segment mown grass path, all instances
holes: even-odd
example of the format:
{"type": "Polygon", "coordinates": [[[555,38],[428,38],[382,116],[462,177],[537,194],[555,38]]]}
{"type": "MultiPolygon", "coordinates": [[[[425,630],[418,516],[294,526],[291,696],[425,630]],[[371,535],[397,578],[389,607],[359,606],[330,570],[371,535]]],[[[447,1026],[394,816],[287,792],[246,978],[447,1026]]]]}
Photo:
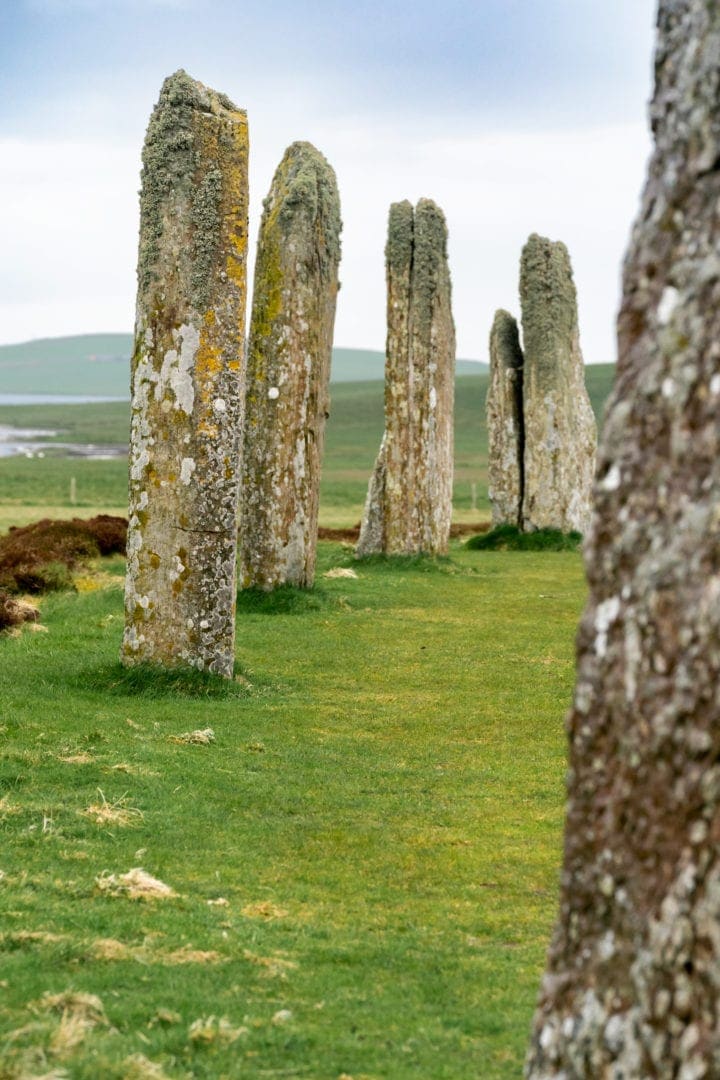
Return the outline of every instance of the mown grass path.
{"type": "Polygon", "coordinates": [[[103,566],[103,589],[47,598],[41,608],[48,631],[0,641],[1,954],[0,1077],[39,1076],[64,1068],[72,1078],[301,1076],[319,1080],[519,1078],[530,1018],[555,907],[561,836],[565,750],[563,719],[573,683],[573,636],[585,590],[578,554],[468,552],[456,546],[448,563],[354,563],[358,579],[324,579],[328,567],[354,565],[346,548],[321,543],[319,586],[314,593],[240,599],[237,659],[248,681],[217,692],[197,681],[128,680],[116,665],[121,625],[120,559],[103,566]],[[107,879],[139,866],[173,888],[176,898],[140,901],[113,894],[107,879]],[[203,746],[171,741],[184,732],[212,727],[216,742],[203,746]],[[65,992],[98,995],[105,1013],[93,1012],[65,992]]]}

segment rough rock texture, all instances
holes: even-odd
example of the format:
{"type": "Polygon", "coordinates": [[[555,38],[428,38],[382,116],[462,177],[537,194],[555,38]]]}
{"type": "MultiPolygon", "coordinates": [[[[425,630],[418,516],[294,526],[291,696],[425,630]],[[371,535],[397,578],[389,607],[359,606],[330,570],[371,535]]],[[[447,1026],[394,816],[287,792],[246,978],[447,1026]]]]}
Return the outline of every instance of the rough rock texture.
{"type": "Polygon", "coordinates": [[[524,480],[523,360],[517,322],[514,317],[504,310],[497,310],[490,335],[490,370],[486,407],[488,438],[488,492],[492,505],[492,522],[495,527],[505,524],[521,527],[524,480]]]}
{"type": "Polygon", "coordinates": [[[240,407],[239,377],[243,350],[246,289],[248,133],[246,115],[226,99],[179,71],[165,81],[150,121],[143,152],[137,310],[132,375],[132,403],[126,617],[122,656],[123,663],[185,664],[230,676],[233,670],[236,533],[240,407]]]}
{"type": "Polygon", "coordinates": [[[284,583],[305,587],[314,584],[319,491],[325,424],[329,408],[329,381],[340,255],[340,203],[334,170],[311,144],[299,141],[288,148],[277,170],[265,203],[258,244],[245,395],[245,415],[240,506],[240,578],[242,586],[269,589],[284,583]]]}
{"type": "Polygon", "coordinates": [[[720,5],[702,0],[662,0],[659,6],[655,96],[651,112],[656,146],[624,273],[624,297],[619,318],[619,364],[600,449],[594,518],[586,556],[591,595],[580,629],[577,685],[570,719],[571,762],[560,914],[536,1015],[527,1075],[534,1080],[581,1078],[718,1078],[720,1072],[720,453],[720,5]]]}
{"type": "Polygon", "coordinates": [[[415,209],[406,201],[391,206],[386,251],[387,289],[387,332],[384,436],[369,487],[357,550],[359,556],[376,553],[397,554],[441,554],[447,552],[452,506],[455,335],[451,307],[451,290],[447,254],[447,230],[443,213],[431,200],[421,199],[415,209]]]}
{"type": "Polygon", "coordinates": [[[586,533],[590,525],[592,484],[595,466],[596,424],[585,385],[583,359],[580,351],[576,292],[566,246],[532,234],[523,250],[520,275],[524,360],[523,380],[524,458],[523,528],[527,531],[548,528],[586,533]]]}

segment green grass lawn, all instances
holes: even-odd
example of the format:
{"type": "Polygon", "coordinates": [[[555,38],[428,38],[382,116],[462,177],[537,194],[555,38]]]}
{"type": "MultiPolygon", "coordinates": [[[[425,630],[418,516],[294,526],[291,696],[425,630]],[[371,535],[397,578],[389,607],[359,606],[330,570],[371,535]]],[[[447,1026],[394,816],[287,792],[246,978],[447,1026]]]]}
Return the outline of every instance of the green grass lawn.
{"type": "Polygon", "coordinates": [[[518,1078],[555,905],[560,854],[565,741],[562,723],[573,680],[573,635],[585,591],[577,553],[471,552],[456,545],[446,562],[375,560],[354,564],[347,547],[322,543],[317,589],[270,598],[241,595],[236,653],[243,681],[218,689],[199,680],[129,679],[116,663],[122,624],[121,559],[106,561],[96,589],[49,597],[41,603],[46,631],[0,640],[0,717],[3,745],[0,781],[2,951],[0,1013],[0,1076],[96,1078],[297,1076],[323,1080],[518,1078]],[[171,899],[144,900],[112,894],[113,879],[139,866],[175,890],[171,899]],[[197,746],[174,740],[185,732],[212,727],[216,742],[197,746]],[[327,579],[326,569],[354,565],[358,579],[327,579]]]}
{"type": "MultiPolygon", "coordinates": [[[[0,951],[0,1080],[133,1080],[307,1077],[311,1080],[518,1079],[556,901],[564,797],[565,741],[563,719],[573,683],[573,638],[585,590],[578,552],[471,551],[455,543],[448,561],[354,560],[348,547],[321,542],[316,590],[239,598],[237,649],[239,681],[218,687],[214,680],[130,676],[116,664],[122,624],[122,559],[107,560],[79,578],[77,591],[42,599],[43,632],[0,637],[0,951]],[[157,900],[133,899],[122,891],[122,875],[139,866],[169,886],[175,895],[157,900]],[[176,741],[183,733],[212,728],[216,740],[205,745],[176,741]],[[359,578],[325,578],[338,565],[355,568],[359,578]]],[[[46,459],[0,459],[0,529],[40,518],[125,511],[126,463],[46,459]],[[78,505],[70,505],[70,477],[76,480],[78,505]]],[[[383,427],[381,384],[334,385],[322,491],[321,522],[336,526],[357,522],[383,427]]],[[[455,518],[487,518],[484,376],[462,376],[457,382],[455,518]]],[[[126,404],[0,409],[0,423],[63,428],[68,441],[121,442],[128,427],[126,404]]],[[[612,368],[588,375],[593,404],[601,411],[612,368]]]]}

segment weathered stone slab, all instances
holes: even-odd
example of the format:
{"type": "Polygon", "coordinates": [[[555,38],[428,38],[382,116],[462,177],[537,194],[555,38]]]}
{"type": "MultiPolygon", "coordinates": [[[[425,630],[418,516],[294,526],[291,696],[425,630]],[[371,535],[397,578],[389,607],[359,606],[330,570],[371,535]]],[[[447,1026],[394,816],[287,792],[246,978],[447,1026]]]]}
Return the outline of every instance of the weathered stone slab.
{"type": "Polygon", "coordinates": [[[702,0],[660,0],[653,109],[655,149],[624,272],[624,294],[619,320],[619,364],[603,430],[586,562],[591,594],[580,628],[577,684],[569,724],[571,758],[560,910],[534,1024],[527,1076],[533,1080],[571,1078],[716,1078],[720,1073],[720,564],[720,124],[719,105],[720,5],[702,0]]]}
{"type": "Polygon", "coordinates": [[[576,291],[566,245],[533,234],[522,251],[520,280],[524,357],[523,382],[524,451],[524,486],[522,518],[525,531],[547,528],[586,533],[590,525],[592,482],[595,468],[596,424],[585,385],[583,359],[580,351],[576,291]]]}
{"type": "Polygon", "coordinates": [[[329,381],[340,255],[340,202],[334,170],[310,143],[298,142],[288,148],[277,170],[264,209],[258,245],[247,369],[240,511],[240,578],[242,586],[270,589],[285,583],[306,587],[314,582],[320,478],[326,418],[329,410],[329,381]]]}
{"type": "Polygon", "coordinates": [[[382,552],[388,554],[441,554],[447,551],[452,510],[454,377],[455,339],[451,307],[451,289],[447,255],[447,230],[443,213],[431,200],[421,199],[414,210],[408,201],[391,205],[386,252],[388,325],[386,359],[385,410],[385,435],[371,480],[356,553],[360,556],[382,552]]]}
{"type": "Polygon", "coordinates": [[[520,344],[517,320],[506,311],[498,309],[494,319],[490,337],[490,368],[486,408],[488,439],[488,493],[492,506],[492,521],[494,528],[506,523],[521,528],[524,479],[523,355],[520,344]]]}
{"type": "Polygon", "coordinates": [[[243,352],[246,289],[248,132],[246,114],[222,96],[179,71],[165,81],[149,124],[143,154],[137,312],[132,374],[132,404],[126,616],[122,660],[127,665],[148,662],[168,666],[184,664],[230,676],[233,669],[241,360],[243,352]]]}

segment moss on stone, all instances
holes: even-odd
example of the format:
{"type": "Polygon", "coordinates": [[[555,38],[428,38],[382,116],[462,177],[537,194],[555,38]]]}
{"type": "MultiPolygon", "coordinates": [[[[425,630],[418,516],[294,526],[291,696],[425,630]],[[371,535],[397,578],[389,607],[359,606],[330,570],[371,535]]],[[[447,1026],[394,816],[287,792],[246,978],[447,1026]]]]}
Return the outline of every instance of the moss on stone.
{"type": "Polygon", "coordinates": [[[428,334],[433,317],[433,300],[437,293],[441,277],[447,273],[447,228],[443,212],[431,199],[420,199],[415,209],[413,261],[413,309],[416,331],[424,335],[428,334]]]}
{"type": "Polygon", "coordinates": [[[414,211],[412,205],[407,199],[397,203],[391,204],[388,221],[388,231],[385,251],[386,263],[389,272],[399,271],[401,273],[408,273],[412,265],[414,237],[414,211]]]}

